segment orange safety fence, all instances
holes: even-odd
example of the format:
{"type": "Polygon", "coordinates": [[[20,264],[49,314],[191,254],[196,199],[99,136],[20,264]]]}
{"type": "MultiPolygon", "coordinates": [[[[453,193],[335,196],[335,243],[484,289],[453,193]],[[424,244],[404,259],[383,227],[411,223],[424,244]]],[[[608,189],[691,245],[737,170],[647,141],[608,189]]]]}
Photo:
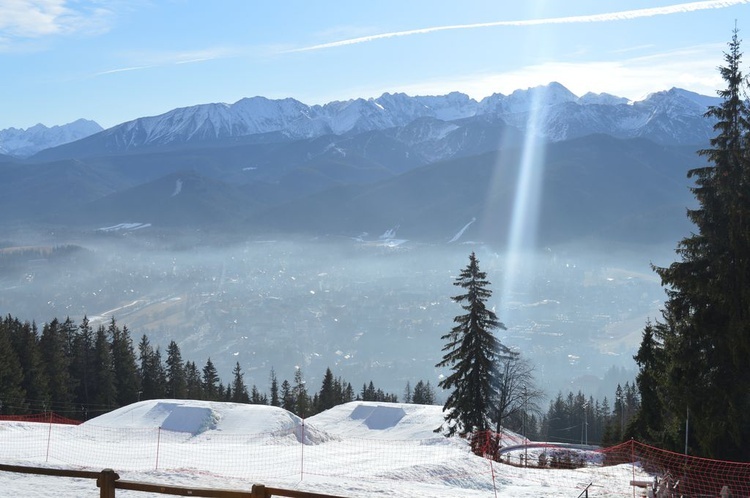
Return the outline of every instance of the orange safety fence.
{"type": "Polygon", "coordinates": [[[718,460],[698,457],[669,451],[631,440],[612,447],[596,448],[584,444],[530,443],[498,449],[497,433],[475,433],[470,439],[471,445],[487,458],[493,458],[506,463],[528,468],[573,469],[589,467],[593,465],[601,468],[606,475],[606,468],[628,465],[633,469],[631,483],[637,487],[660,489],[664,492],[663,496],[733,496],[750,497],[750,463],[718,460]]]}
{"type": "Polygon", "coordinates": [[[44,412],[40,413],[19,415],[0,415],[0,421],[10,421],[29,422],[46,423],[72,425],[80,425],[82,422],[78,420],[67,418],[59,415],[53,412],[44,412]]]}

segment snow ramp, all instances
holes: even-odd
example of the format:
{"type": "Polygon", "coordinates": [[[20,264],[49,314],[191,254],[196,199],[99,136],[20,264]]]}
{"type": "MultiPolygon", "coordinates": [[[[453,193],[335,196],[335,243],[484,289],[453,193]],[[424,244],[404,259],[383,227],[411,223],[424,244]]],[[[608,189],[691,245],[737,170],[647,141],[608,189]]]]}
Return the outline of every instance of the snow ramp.
{"type": "Polygon", "coordinates": [[[118,409],[90,420],[82,425],[90,427],[102,427],[126,429],[159,429],[173,432],[186,433],[196,436],[203,435],[216,437],[223,436],[262,436],[273,439],[289,439],[307,444],[316,444],[331,439],[330,435],[323,433],[313,427],[304,428],[302,419],[282,408],[260,405],[190,400],[170,400],[141,401],[118,409]]]}
{"type": "Polygon", "coordinates": [[[334,436],[344,437],[399,440],[421,440],[444,437],[434,432],[443,422],[442,406],[356,401],[334,407],[307,419],[306,423],[334,436]]]}

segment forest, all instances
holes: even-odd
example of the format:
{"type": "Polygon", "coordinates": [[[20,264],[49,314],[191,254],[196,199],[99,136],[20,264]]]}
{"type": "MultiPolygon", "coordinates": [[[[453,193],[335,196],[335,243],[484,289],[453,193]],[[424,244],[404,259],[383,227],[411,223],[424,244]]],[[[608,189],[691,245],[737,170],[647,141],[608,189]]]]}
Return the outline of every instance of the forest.
{"type": "MultiPolygon", "coordinates": [[[[302,369],[296,368],[290,380],[279,378],[273,369],[269,372],[267,386],[245,385],[240,364],[236,365],[231,379],[223,381],[209,357],[201,367],[195,361],[183,358],[178,344],[171,340],[164,353],[143,334],[136,347],[132,341],[130,330],[112,318],[107,326],[92,327],[86,318],[79,324],[68,318],[64,320],[53,319],[39,328],[35,323],[6,315],[0,323],[0,379],[0,415],[24,415],[50,411],[65,417],[84,421],[128,404],[151,399],[189,399],[270,405],[281,407],[301,417],[308,417],[337,405],[356,400],[421,404],[439,404],[441,395],[428,381],[407,382],[401,394],[383,392],[371,379],[356,388],[327,368],[319,388],[307,386],[302,369]]],[[[626,383],[623,388],[618,387],[611,405],[607,398],[596,400],[581,393],[559,393],[543,414],[534,400],[506,418],[504,426],[533,440],[612,445],[621,439],[622,430],[640,406],[635,384],[626,383]]]]}

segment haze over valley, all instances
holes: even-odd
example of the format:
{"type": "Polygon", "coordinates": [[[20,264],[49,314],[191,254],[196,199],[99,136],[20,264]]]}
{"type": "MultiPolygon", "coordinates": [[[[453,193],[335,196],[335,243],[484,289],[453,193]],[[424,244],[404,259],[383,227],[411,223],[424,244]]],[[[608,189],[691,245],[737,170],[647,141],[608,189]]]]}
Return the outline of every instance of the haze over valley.
{"type": "Polygon", "coordinates": [[[428,98],[401,96],[341,103],[306,111],[307,126],[277,118],[290,101],[263,101],[264,128],[220,127],[236,118],[201,106],[117,126],[28,157],[4,157],[0,163],[3,238],[0,244],[0,311],[40,323],[56,317],[104,323],[113,317],[130,330],[135,342],[144,334],[163,350],[171,339],[179,344],[185,358],[202,365],[210,356],[225,381],[238,361],[248,383],[265,390],[272,367],[282,379],[300,366],[313,386],[327,367],[356,385],[371,381],[389,392],[401,394],[407,382],[423,380],[436,385],[444,372],[435,368],[445,335],[461,310],[453,301],[455,278],[474,250],[492,285],[492,305],[508,328],[499,338],[534,362],[538,382],[548,396],[580,389],[595,396],[611,396],[615,385],[634,379],[633,356],[647,320],[657,317],[665,293],[649,264],[667,265],[673,260],[675,243],[692,229],[684,213],[693,202],[686,171],[702,163],[696,154],[712,125],[702,114],[715,99],[675,89],[652,96],[637,105],[613,96],[579,98],[557,84],[494,97],[494,107],[454,95],[428,98]]]}

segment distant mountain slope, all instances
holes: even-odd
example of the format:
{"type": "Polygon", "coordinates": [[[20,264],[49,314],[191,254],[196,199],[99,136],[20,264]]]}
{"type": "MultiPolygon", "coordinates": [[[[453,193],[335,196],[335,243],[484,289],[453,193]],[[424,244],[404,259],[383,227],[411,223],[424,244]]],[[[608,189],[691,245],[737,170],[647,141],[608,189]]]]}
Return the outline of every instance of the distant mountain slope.
{"type": "MultiPolygon", "coordinates": [[[[355,236],[361,233],[380,234],[396,226],[396,238],[447,242],[464,227],[470,223],[461,240],[507,242],[522,150],[515,148],[507,150],[431,164],[379,183],[364,187],[342,187],[288,203],[257,214],[250,219],[249,226],[281,231],[355,236]]],[[[622,140],[603,135],[593,135],[581,138],[547,145],[539,203],[536,207],[539,213],[538,240],[540,244],[549,244],[590,237],[638,242],[668,240],[685,233],[689,226],[684,212],[692,200],[685,171],[701,162],[690,147],[665,147],[640,139],[622,140]]]]}
{"type": "Polygon", "coordinates": [[[28,157],[42,150],[54,147],[81,139],[104,130],[95,121],[80,119],[74,122],[64,125],[49,128],[41,124],[36,125],[25,130],[13,128],[0,130],[0,153],[17,157],[28,157]]]}
{"type": "MultiPolygon", "coordinates": [[[[459,143],[451,159],[430,163],[426,157],[402,148],[389,132],[369,132],[348,137],[330,136],[281,144],[254,144],[177,154],[159,152],[38,164],[12,163],[0,165],[0,208],[4,222],[45,223],[90,229],[123,223],[148,223],[157,228],[228,230],[233,233],[286,233],[357,236],[366,231],[374,236],[395,229],[395,237],[430,242],[447,242],[462,232],[460,239],[507,243],[523,152],[518,131],[472,121],[472,128],[456,131],[462,138],[450,142],[450,131],[442,144],[448,149],[459,143]],[[488,151],[490,143],[511,145],[488,151]],[[481,154],[467,154],[477,148],[481,154]]],[[[538,244],[552,244],[585,237],[638,242],[673,240],[690,229],[684,210],[693,202],[686,171],[703,163],[694,146],[663,146],[644,139],[619,139],[606,135],[590,135],[572,140],[540,143],[535,153],[543,157],[539,201],[533,206],[539,214],[539,224],[523,228],[535,231],[538,244]]]]}
{"type": "Polygon", "coordinates": [[[85,204],[65,215],[74,217],[78,224],[85,221],[87,224],[105,226],[132,222],[150,224],[160,227],[180,227],[184,228],[207,227],[225,228],[233,225],[248,215],[253,206],[254,202],[235,187],[216,180],[206,178],[192,171],[186,171],[171,174],[152,182],[114,193],[85,204]]]}
{"type": "MultiPolygon", "coordinates": [[[[718,103],[717,99],[674,88],[668,91],[652,94],[642,101],[630,103],[616,96],[587,94],[579,98],[558,83],[552,83],[546,86],[516,91],[509,95],[495,94],[478,102],[460,93],[429,97],[386,94],[374,99],[361,99],[310,106],[293,99],[271,100],[261,97],[243,99],[233,104],[207,104],[173,110],[158,116],[141,118],[121,124],[78,141],[40,152],[34,159],[38,161],[113,155],[149,148],[215,142],[274,133],[277,140],[309,139],[327,135],[352,135],[370,131],[401,130],[420,120],[431,125],[419,134],[393,132],[394,136],[410,147],[442,137],[456,127],[469,127],[474,119],[507,124],[524,132],[532,132],[554,141],[565,140],[594,133],[604,133],[620,138],[647,137],[662,144],[681,144],[704,143],[711,134],[712,123],[703,117],[707,104],[718,103]]],[[[434,151],[430,157],[434,160],[448,158],[434,151]]]]}

